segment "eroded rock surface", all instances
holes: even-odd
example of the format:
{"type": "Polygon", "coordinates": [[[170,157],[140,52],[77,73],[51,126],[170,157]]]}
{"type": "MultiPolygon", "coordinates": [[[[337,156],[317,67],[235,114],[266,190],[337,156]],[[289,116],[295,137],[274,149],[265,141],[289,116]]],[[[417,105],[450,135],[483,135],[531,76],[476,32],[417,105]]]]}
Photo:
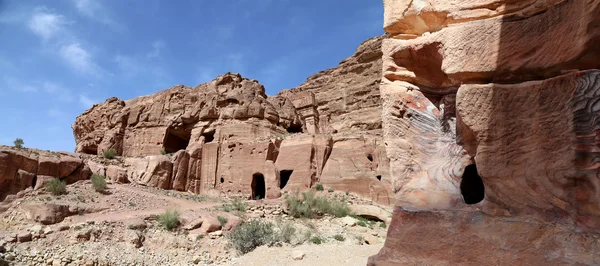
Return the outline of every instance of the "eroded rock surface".
{"type": "Polygon", "coordinates": [[[105,173],[118,182],[133,182],[144,185],[202,194],[243,193],[252,198],[277,198],[285,191],[310,189],[319,182],[332,189],[358,193],[379,203],[391,204],[393,196],[389,171],[389,161],[385,155],[382,137],[380,99],[378,85],[381,78],[381,44],[385,35],[367,40],[359,46],[354,55],[344,60],[336,67],[311,76],[303,85],[267,98],[263,86],[238,74],[227,73],[210,82],[193,88],[180,85],[154,94],[125,101],[112,97],[103,104],[98,104],[78,117],[73,127],[78,152],[99,155],[112,148],[125,158],[100,163],[88,157],[89,169],[95,173],[105,173]]]}
{"type": "Polygon", "coordinates": [[[597,122],[600,114],[595,106],[599,98],[600,53],[600,1],[437,1],[386,1],[384,27],[391,37],[383,42],[382,116],[384,135],[397,202],[384,249],[370,259],[370,265],[432,264],[439,265],[526,264],[539,265],[574,264],[593,265],[600,261],[598,243],[600,228],[600,182],[595,159],[597,122]]]}

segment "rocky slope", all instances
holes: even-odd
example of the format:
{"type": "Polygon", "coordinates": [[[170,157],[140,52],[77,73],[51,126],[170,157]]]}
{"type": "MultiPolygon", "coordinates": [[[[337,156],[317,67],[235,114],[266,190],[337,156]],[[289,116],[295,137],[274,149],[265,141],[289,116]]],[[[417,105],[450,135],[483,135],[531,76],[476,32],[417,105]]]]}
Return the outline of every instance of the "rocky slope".
{"type": "Polygon", "coordinates": [[[501,265],[521,264],[544,265],[571,264],[594,265],[599,261],[600,207],[600,181],[598,177],[596,131],[600,114],[595,106],[600,85],[600,26],[600,1],[575,0],[571,1],[386,1],[384,26],[391,37],[383,41],[382,117],[385,141],[398,202],[384,248],[370,260],[370,265],[434,264],[501,265]]]}

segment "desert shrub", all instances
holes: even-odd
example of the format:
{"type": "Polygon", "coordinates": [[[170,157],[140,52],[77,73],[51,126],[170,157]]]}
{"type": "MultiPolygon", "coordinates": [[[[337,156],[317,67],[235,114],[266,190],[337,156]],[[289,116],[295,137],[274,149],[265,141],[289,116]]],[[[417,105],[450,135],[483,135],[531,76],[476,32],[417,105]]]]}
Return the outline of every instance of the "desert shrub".
{"type": "Polygon", "coordinates": [[[348,215],[351,213],[350,208],[347,202],[333,199],[328,199],[325,197],[316,197],[314,191],[302,192],[302,200],[297,193],[287,196],[285,201],[289,212],[293,217],[298,218],[304,217],[305,218],[314,218],[321,214],[330,214],[337,217],[343,217],[348,215]]]}
{"type": "Polygon", "coordinates": [[[117,153],[115,149],[113,148],[111,148],[103,152],[104,159],[105,158],[110,159],[114,159],[116,157],[117,153]]]}
{"type": "Polygon", "coordinates": [[[224,217],[220,216],[217,217],[217,218],[219,222],[222,227],[227,223],[228,219],[224,217]]]}
{"type": "Polygon", "coordinates": [[[313,236],[310,240],[311,243],[319,245],[320,244],[325,243],[325,239],[319,236],[313,236]]]}
{"type": "Polygon", "coordinates": [[[59,195],[66,194],[66,182],[60,180],[55,178],[52,178],[45,186],[46,190],[52,194],[53,195],[57,196],[59,195]]]}
{"type": "Polygon", "coordinates": [[[385,222],[381,222],[379,225],[380,227],[385,229],[386,227],[386,223],[385,222]]]}
{"type": "Polygon", "coordinates": [[[101,193],[105,191],[107,187],[107,184],[104,176],[99,174],[94,173],[93,175],[92,173],[91,179],[94,190],[101,193]]]}
{"type": "Polygon", "coordinates": [[[23,139],[19,138],[15,138],[17,139],[12,143],[14,143],[14,147],[19,149],[23,148],[24,143],[23,139]]]}
{"type": "Polygon", "coordinates": [[[358,226],[365,227],[367,226],[366,222],[362,220],[359,220],[357,223],[358,226]]]}
{"type": "Polygon", "coordinates": [[[171,231],[179,225],[179,218],[180,214],[178,211],[174,210],[168,210],[164,213],[159,215],[157,218],[158,223],[163,227],[168,230],[171,231]]]}
{"type": "Polygon", "coordinates": [[[292,223],[286,222],[287,223],[283,223],[279,224],[279,237],[280,241],[285,243],[292,244],[293,244],[294,236],[297,230],[296,229],[293,225],[292,223]]]}
{"type": "Polygon", "coordinates": [[[223,204],[223,210],[226,212],[237,211],[241,212],[245,212],[247,208],[246,203],[242,200],[238,198],[236,198],[229,204],[223,204]]]}
{"type": "Polygon", "coordinates": [[[263,245],[271,245],[275,243],[276,233],[275,234],[273,223],[267,221],[251,220],[243,223],[241,225],[236,227],[228,236],[234,247],[236,249],[243,254],[245,254],[263,245]]]}
{"type": "Polygon", "coordinates": [[[316,190],[319,191],[323,191],[324,189],[323,185],[321,184],[317,184],[315,187],[316,190]]]}
{"type": "Polygon", "coordinates": [[[166,155],[168,153],[163,149],[161,150],[160,151],[161,156],[162,155],[166,155]]]}
{"type": "Polygon", "coordinates": [[[334,192],[334,190],[330,188],[328,190],[329,194],[330,193],[334,192]]]}
{"type": "Polygon", "coordinates": [[[338,241],[345,241],[345,237],[340,234],[335,234],[333,238],[338,241]]]}

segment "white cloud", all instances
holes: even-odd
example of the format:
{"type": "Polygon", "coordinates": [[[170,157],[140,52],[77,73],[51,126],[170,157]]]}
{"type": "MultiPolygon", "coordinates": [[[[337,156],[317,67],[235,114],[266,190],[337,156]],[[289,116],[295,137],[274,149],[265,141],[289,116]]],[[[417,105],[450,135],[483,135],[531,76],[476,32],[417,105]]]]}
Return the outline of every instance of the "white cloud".
{"type": "Polygon", "coordinates": [[[85,74],[100,75],[101,69],[93,62],[92,57],[88,51],[81,47],[80,43],[70,43],[72,44],[62,46],[59,51],[59,54],[65,62],[75,70],[85,74]]]}
{"type": "Polygon", "coordinates": [[[90,108],[95,104],[99,102],[97,101],[92,99],[82,94],[80,94],[78,99],[80,104],[85,108],[90,108]]]}
{"type": "Polygon", "coordinates": [[[152,46],[153,50],[149,53],[147,55],[148,58],[156,58],[160,57],[161,51],[166,45],[166,43],[162,40],[157,40],[152,43],[152,46]]]}
{"type": "Polygon", "coordinates": [[[27,23],[28,28],[35,34],[45,40],[48,40],[54,37],[61,32],[64,31],[64,27],[70,23],[65,17],[43,6],[35,7],[33,14],[27,23]]]}
{"type": "Polygon", "coordinates": [[[113,19],[106,8],[102,5],[101,1],[95,0],[73,0],[75,6],[79,12],[81,14],[86,17],[90,19],[101,23],[116,29],[122,29],[122,26],[113,19]]]}

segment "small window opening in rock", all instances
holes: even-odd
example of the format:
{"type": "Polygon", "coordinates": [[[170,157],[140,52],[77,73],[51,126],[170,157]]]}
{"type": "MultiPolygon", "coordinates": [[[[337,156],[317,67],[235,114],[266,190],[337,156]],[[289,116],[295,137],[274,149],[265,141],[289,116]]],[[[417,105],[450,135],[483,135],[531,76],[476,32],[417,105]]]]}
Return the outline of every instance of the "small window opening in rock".
{"type": "Polygon", "coordinates": [[[382,176],[381,175],[377,175],[376,177],[380,182],[382,178],[382,176]]]}
{"type": "Polygon", "coordinates": [[[460,185],[461,193],[466,204],[475,204],[480,202],[484,199],[485,193],[485,187],[480,175],[478,173],[477,168],[475,164],[471,164],[466,167],[464,171],[460,185]]]}
{"type": "Polygon", "coordinates": [[[214,139],[215,131],[208,131],[210,132],[205,132],[201,135],[203,136],[205,140],[204,143],[211,143],[214,139]]]}
{"type": "Polygon", "coordinates": [[[368,156],[367,154],[367,159],[372,162],[373,161],[373,157],[370,153],[368,156]]]}
{"type": "Polygon", "coordinates": [[[224,183],[225,181],[223,177],[220,178],[220,183],[224,183]]]}
{"type": "Polygon", "coordinates": [[[280,172],[280,189],[284,189],[287,184],[293,172],[293,170],[283,170],[281,171],[280,172]]]}
{"type": "Polygon", "coordinates": [[[289,127],[287,128],[287,132],[290,133],[303,133],[302,125],[300,124],[293,124],[289,127]]]}
{"type": "Polygon", "coordinates": [[[266,187],[265,180],[263,174],[257,173],[253,174],[251,186],[252,191],[251,198],[252,199],[256,200],[265,198],[266,192],[266,187]]]}
{"type": "Polygon", "coordinates": [[[191,131],[184,130],[180,129],[172,129],[168,129],[163,143],[164,149],[166,153],[174,153],[180,150],[185,150],[189,143],[191,136],[191,131]]]}

